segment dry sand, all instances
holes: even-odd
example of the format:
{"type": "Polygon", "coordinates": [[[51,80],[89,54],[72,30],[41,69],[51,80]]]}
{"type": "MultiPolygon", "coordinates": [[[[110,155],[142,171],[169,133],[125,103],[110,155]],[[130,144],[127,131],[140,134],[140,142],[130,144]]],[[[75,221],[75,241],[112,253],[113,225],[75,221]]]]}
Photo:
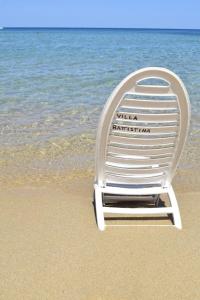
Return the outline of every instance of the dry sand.
{"type": "MultiPolygon", "coordinates": [[[[103,233],[97,230],[92,201],[92,178],[79,182],[74,182],[65,188],[52,187],[18,187],[0,192],[0,299],[4,300],[33,299],[53,299],[120,300],[128,299],[149,300],[174,300],[200,300],[200,292],[200,192],[176,192],[181,212],[183,224],[183,230],[179,231],[173,227],[137,227],[133,226],[123,227],[108,227],[103,233]]],[[[159,220],[160,224],[170,223],[170,220],[159,220]]],[[[129,225],[135,224],[134,220],[129,220],[129,225]]],[[[147,224],[149,220],[141,220],[142,223],[147,224]]],[[[154,220],[150,222],[158,222],[154,220]]]]}

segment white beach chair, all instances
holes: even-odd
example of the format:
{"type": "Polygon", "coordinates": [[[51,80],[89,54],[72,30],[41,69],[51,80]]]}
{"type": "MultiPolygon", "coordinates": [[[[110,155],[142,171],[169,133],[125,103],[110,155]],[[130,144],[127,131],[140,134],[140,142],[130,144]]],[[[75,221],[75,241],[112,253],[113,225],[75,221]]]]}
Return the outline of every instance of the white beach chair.
{"type": "Polygon", "coordinates": [[[95,201],[97,222],[100,230],[104,230],[105,226],[104,213],[147,215],[165,215],[172,214],[175,226],[180,229],[182,228],[181,220],[177,201],[171,183],[173,177],[187,136],[190,118],[190,105],[188,95],[183,83],[177,75],[167,69],[152,67],[142,69],[128,75],[113,91],[104,107],[100,120],[98,128],[96,146],[96,175],[94,187],[95,191],[95,201]],[[167,207],[128,207],[108,206],[103,204],[103,197],[105,194],[112,195],[139,195],[159,195],[164,193],[168,194],[171,206],[167,207]]]}

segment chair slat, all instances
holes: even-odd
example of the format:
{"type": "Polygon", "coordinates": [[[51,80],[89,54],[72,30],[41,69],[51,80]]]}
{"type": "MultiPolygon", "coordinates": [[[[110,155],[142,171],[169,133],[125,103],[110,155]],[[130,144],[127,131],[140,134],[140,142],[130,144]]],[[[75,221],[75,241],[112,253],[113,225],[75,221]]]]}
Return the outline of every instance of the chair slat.
{"type": "Polygon", "coordinates": [[[158,93],[153,92],[149,93],[143,92],[139,92],[135,90],[131,91],[128,91],[124,94],[130,96],[134,98],[136,95],[136,97],[140,97],[144,96],[145,97],[149,97],[153,98],[158,99],[160,98],[164,100],[165,99],[167,99],[176,100],[177,98],[176,94],[168,92],[169,93],[160,93],[156,92],[158,93]]]}
{"type": "Polygon", "coordinates": [[[125,107],[134,108],[147,109],[145,108],[156,110],[160,110],[167,109],[165,110],[174,109],[172,110],[177,109],[177,101],[175,100],[152,100],[134,99],[129,99],[125,98],[127,99],[123,99],[120,104],[120,107],[125,107]]]}
{"type": "Polygon", "coordinates": [[[107,173],[111,173],[123,175],[123,174],[126,175],[144,176],[148,176],[147,177],[157,174],[158,175],[168,171],[168,167],[147,168],[130,168],[124,167],[122,168],[114,166],[108,165],[105,166],[105,170],[107,173]]]}
{"type": "Polygon", "coordinates": [[[139,177],[141,178],[133,177],[125,177],[114,175],[107,174],[106,179],[107,182],[112,183],[110,182],[114,183],[135,184],[147,184],[153,183],[151,184],[161,183],[162,179],[163,181],[163,176],[146,177],[139,177]]]}
{"type": "Polygon", "coordinates": [[[135,134],[139,134],[139,135],[143,134],[147,135],[151,135],[160,134],[158,135],[165,134],[176,134],[176,133],[178,130],[177,126],[159,126],[155,127],[151,126],[146,127],[144,126],[134,126],[117,124],[113,123],[112,126],[111,130],[114,132],[126,133],[135,134]]]}
{"type": "Polygon", "coordinates": [[[110,135],[108,140],[109,144],[113,144],[113,143],[126,145],[143,146],[153,146],[151,147],[158,146],[167,146],[169,147],[174,146],[175,142],[175,137],[171,137],[155,138],[145,138],[147,139],[142,138],[124,137],[122,136],[110,135]]]}
{"type": "Polygon", "coordinates": [[[150,114],[134,113],[126,112],[118,111],[115,116],[115,120],[121,121],[132,122],[145,122],[152,123],[156,122],[163,123],[173,122],[177,122],[178,118],[178,113],[174,113],[158,114],[150,114]]]}
{"type": "Polygon", "coordinates": [[[154,166],[158,166],[161,164],[169,164],[170,160],[167,156],[167,158],[155,158],[157,159],[150,158],[150,159],[148,158],[136,156],[135,158],[123,157],[111,156],[107,156],[107,159],[106,164],[109,165],[123,167],[127,166],[131,167],[154,166]]]}
{"type": "Polygon", "coordinates": [[[169,92],[170,88],[170,86],[162,86],[146,85],[139,85],[139,84],[135,86],[135,91],[141,93],[148,93],[146,94],[153,93],[164,94],[169,92]]]}
{"type": "Polygon", "coordinates": [[[131,155],[144,155],[153,156],[162,155],[166,155],[170,156],[174,151],[174,149],[173,147],[169,148],[149,149],[137,149],[125,148],[113,146],[108,146],[107,152],[110,153],[120,154],[131,155]]]}

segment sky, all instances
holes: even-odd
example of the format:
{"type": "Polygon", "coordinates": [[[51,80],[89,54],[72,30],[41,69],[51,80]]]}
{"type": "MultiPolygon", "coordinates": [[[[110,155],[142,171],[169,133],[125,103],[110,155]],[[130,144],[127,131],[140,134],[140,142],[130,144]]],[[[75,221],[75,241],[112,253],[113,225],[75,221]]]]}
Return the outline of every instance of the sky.
{"type": "Polygon", "coordinates": [[[200,29],[200,0],[70,0],[0,0],[0,26],[9,27],[84,27],[139,28],[193,28],[200,29]]]}

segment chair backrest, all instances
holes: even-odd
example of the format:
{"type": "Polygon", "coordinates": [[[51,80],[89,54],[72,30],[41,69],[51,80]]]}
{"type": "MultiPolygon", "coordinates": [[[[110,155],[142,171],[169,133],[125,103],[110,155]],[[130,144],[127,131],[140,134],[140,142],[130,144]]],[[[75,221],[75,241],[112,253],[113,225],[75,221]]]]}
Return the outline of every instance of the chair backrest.
{"type": "Polygon", "coordinates": [[[100,120],[98,128],[96,146],[96,183],[102,187],[111,184],[123,184],[134,185],[143,187],[151,185],[168,186],[171,182],[177,166],[186,138],[189,126],[190,116],[190,109],[189,98],[185,87],[179,77],[167,69],[151,67],[142,69],[128,75],[113,91],[104,107],[100,120]]]}

